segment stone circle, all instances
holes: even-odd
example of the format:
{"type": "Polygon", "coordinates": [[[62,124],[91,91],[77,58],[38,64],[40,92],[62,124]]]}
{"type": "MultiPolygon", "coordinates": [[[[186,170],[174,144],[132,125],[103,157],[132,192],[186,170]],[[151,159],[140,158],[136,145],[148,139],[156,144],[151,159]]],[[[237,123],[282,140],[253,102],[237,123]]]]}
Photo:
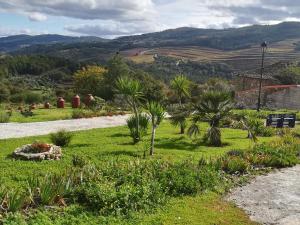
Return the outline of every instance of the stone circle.
{"type": "Polygon", "coordinates": [[[32,144],[26,144],[28,145],[24,145],[16,149],[15,150],[13,153],[13,157],[16,158],[26,160],[40,160],[38,161],[45,160],[58,160],[61,158],[62,154],[62,152],[61,147],[52,144],[48,145],[51,147],[47,151],[39,153],[33,153],[31,152],[32,148],[32,144]]]}

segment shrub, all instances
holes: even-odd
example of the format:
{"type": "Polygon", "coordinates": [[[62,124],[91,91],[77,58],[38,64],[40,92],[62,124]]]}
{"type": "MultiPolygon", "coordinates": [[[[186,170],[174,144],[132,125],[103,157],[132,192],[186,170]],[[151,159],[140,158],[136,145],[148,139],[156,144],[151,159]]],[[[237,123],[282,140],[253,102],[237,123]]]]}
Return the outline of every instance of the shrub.
{"type": "Polygon", "coordinates": [[[25,103],[29,104],[38,103],[42,101],[42,97],[41,94],[33,92],[26,92],[24,95],[24,99],[25,103]]]}
{"type": "Polygon", "coordinates": [[[5,123],[9,122],[10,118],[10,116],[7,112],[0,110],[0,123],[5,123]]]}
{"type": "Polygon", "coordinates": [[[268,137],[273,136],[275,134],[275,130],[271,127],[265,127],[263,122],[259,119],[250,118],[248,121],[248,125],[250,130],[257,136],[268,137]]]}
{"type": "Polygon", "coordinates": [[[299,148],[298,144],[294,145],[281,144],[275,145],[270,146],[265,144],[259,144],[261,145],[256,145],[249,153],[249,159],[251,163],[257,166],[261,166],[279,168],[287,167],[296,165],[299,161],[298,157],[297,156],[299,149],[299,148]]]}
{"type": "Polygon", "coordinates": [[[95,100],[91,101],[90,105],[87,106],[87,108],[91,109],[93,111],[100,111],[105,105],[105,100],[99,97],[95,96],[94,95],[94,99],[95,100]]]}
{"type": "Polygon", "coordinates": [[[100,115],[101,114],[95,111],[83,109],[74,109],[72,112],[72,117],[73,119],[88,118],[96,117],[100,115]]]}
{"type": "MultiPolygon", "coordinates": [[[[145,114],[140,114],[139,117],[139,127],[140,137],[146,136],[148,128],[149,124],[149,117],[145,114]]],[[[133,141],[137,140],[138,135],[137,132],[136,126],[137,120],[135,116],[133,115],[127,119],[127,127],[128,127],[130,131],[130,135],[133,139],[133,141]]]]}
{"type": "Polygon", "coordinates": [[[73,155],[72,158],[72,164],[74,167],[78,167],[82,168],[88,164],[87,160],[85,158],[81,156],[75,155],[73,155]]]}
{"type": "Polygon", "coordinates": [[[71,133],[64,130],[61,130],[55,133],[50,134],[50,138],[53,144],[55,144],[55,145],[63,147],[68,146],[71,141],[71,140],[73,136],[71,133]]]}
{"type": "Polygon", "coordinates": [[[244,159],[240,157],[232,156],[228,157],[226,157],[223,162],[222,169],[226,172],[230,174],[241,173],[246,173],[249,167],[249,163],[244,159]]]}

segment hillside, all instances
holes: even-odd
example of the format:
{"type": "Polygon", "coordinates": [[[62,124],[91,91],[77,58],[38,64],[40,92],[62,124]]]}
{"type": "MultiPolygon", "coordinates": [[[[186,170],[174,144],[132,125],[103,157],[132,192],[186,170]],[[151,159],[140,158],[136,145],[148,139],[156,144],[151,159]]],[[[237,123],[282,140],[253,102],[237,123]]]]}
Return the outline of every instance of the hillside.
{"type": "Polygon", "coordinates": [[[146,34],[135,36],[122,37],[117,39],[116,41],[123,43],[123,46],[128,48],[137,47],[143,47],[150,48],[148,47],[183,46],[199,46],[222,50],[234,50],[248,48],[261,42],[266,41],[272,43],[294,38],[300,38],[300,23],[296,22],[285,22],[275,25],[256,25],[239,28],[232,28],[220,30],[214,29],[208,29],[188,28],[188,27],[173,29],[155,33],[146,34]]]}
{"type": "Polygon", "coordinates": [[[0,38],[0,52],[8,52],[17,50],[23,48],[30,47],[34,45],[47,45],[59,43],[65,43],[63,44],[74,43],[78,43],[85,42],[83,43],[92,42],[101,42],[106,40],[101,38],[95,37],[73,37],[60,35],[52,34],[46,34],[44,35],[38,35],[34,36],[28,35],[19,35],[4,37],[0,38]]]}
{"type": "Polygon", "coordinates": [[[165,80],[169,80],[173,73],[181,72],[186,73],[192,79],[196,81],[204,81],[210,77],[220,76],[218,77],[230,78],[231,72],[241,72],[258,69],[260,66],[261,54],[260,43],[264,40],[268,41],[268,48],[265,62],[267,66],[282,61],[296,61],[300,59],[300,23],[294,22],[287,22],[276,25],[268,26],[255,25],[241,28],[232,28],[223,30],[190,28],[187,27],[140,35],[123,37],[110,40],[92,37],[72,37],[57,35],[42,35],[34,36],[22,35],[0,38],[0,50],[8,49],[10,55],[43,55],[54,57],[64,58],[73,62],[105,64],[117,51],[130,62],[133,62],[132,67],[141,69],[165,80]],[[183,66],[180,71],[174,67],[179,62],[184,62],[183,66]],[[161,62],[157,57],[165,58],[167,62],[172,61],[172,63],[161,62]]]}

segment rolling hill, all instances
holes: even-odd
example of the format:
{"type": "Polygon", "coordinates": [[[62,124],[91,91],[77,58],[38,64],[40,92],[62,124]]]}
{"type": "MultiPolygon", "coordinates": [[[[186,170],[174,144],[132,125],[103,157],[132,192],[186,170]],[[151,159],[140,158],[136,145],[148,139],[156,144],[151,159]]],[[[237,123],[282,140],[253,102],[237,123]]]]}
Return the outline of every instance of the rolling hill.
{"type": "Polygon", "coordinates": [[[176,60],[187,60],[202,64],[226,64],[235,71],[245,71],[257,69],[260,65],[261,51],[259,47],[262,41],[267,41],[269,45],[266,57],[266,64],[269,65],[282,61],[294,61],[300,59],[300,23],[296,22],[285,22],[275,25],[256,25],[239,28],[232,28],[220,30],[214,29],[202,29],[186,27],[139,35],[122,37],[111,40],[108,40],[95,37],[72,37],[56,35],[47,35],[31,36],[23,35],[0,38],[0,51],[9,51],[9,53],[14,55],[39,54],[65,58],[79,62],[103,63],[116,52],[120,52],[124,56],[130,60],[138,64],[147,63],[154,63],[156,56],[170,57],[176,60]]]}
{"type": "Polygon", "coordinates": [[[36,45],[47,45],[59,43],[65,43],[63,44],[71,43],[75,43],[98,42],[102,42],[106,40],[98,37],[73,37],[60,35],[52,34],[46,34],[44,35],[38,35],[34,36],[28,35],[17,35],[5,37],[0,38],[0,52],[9,52],[17,50],[23,48],[30,47],[36,45]]]}

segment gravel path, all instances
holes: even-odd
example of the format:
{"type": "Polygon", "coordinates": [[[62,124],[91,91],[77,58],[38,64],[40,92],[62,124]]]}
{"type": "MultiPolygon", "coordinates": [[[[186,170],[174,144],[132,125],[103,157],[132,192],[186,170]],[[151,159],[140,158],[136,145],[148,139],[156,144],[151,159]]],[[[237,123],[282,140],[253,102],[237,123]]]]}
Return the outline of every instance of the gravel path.
{"type": "Polygon", "coordinates": [[[300,165],[293,167],[284,169],[262,176],[257,177],[250,184],[236,189],[228,196],[228,200],[235,202],[237,206],[244,209],[249,215],[251,220],[264,224],[273,225],[300,225],[300,165]]]}
{"type": "Polygon", "coordinates": [[[64,129],[69,131],[86,130],[96,128],[102,128],[120,126],[126,124],[126,119],[128,118],[128,114],[123,116],[104,117],[100,117],[85,119],[81,119],[63,120],[43,122],[25,123],[0,123],[0,139],[15,138],[31,136],[42,135],[48,134],[59,130],[64,129]]]}

